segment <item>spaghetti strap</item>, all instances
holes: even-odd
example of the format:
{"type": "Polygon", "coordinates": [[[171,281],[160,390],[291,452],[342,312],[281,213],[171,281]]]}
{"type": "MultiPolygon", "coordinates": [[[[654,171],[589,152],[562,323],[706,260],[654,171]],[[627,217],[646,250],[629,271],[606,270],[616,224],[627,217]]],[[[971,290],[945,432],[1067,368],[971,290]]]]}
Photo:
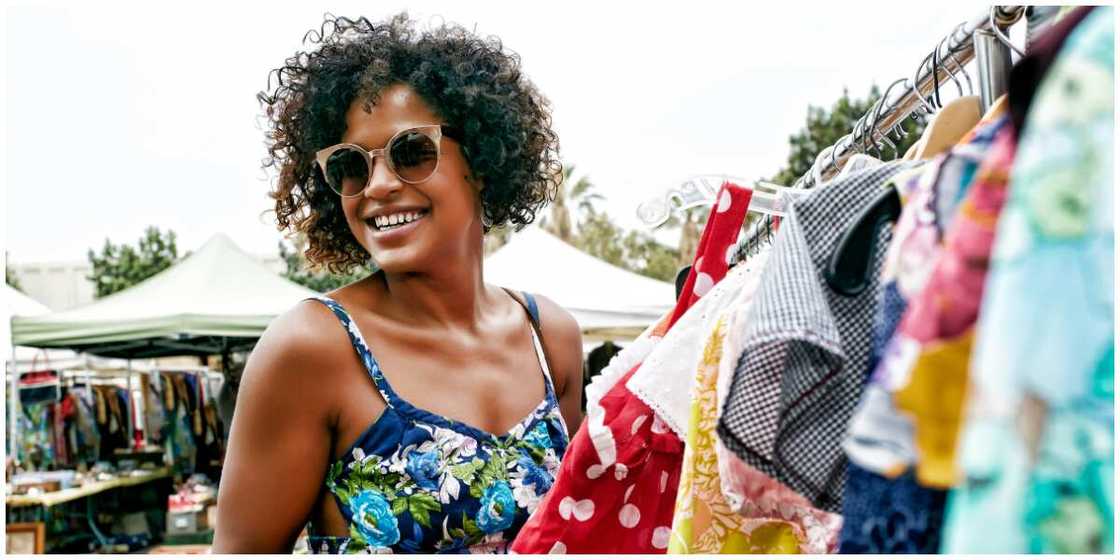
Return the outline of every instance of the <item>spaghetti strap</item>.
{"type": "Polygon", "coordinates": [[[525,299],[527,309],[533,323],[539,330],[540,326],[540,322],[539,309],[536,301],[533,295],[527,292],[521,292],[521,293],[525,299]]]}
{"type": "Polygon", "coordinates": [[[531,333],[535,351],[536,351],[540,367],[545,377],[546,393],[546,400],[553,403],[557,402],[557,398],[552,375],[544,348],[543,337],[540,322],[539,307],[533,295],[523,291],[519,292],[523,297],[525,301],[520,301],[517,297],[513,297],[514,292],[506,289],[507,293],[524,308],[530,317],[531,325],[531,333]]]}
{"type": "Polygon", "coordinates": [[[326,296],[318,296],[307,299],[318,301],[331,310],[338,319],[347,333],[354,348],[378,391],[389,407],[395,408],[397,404],[397,396],[384,376],[379,365],[359,329],[347,311],[336,301],[326,296]]]}

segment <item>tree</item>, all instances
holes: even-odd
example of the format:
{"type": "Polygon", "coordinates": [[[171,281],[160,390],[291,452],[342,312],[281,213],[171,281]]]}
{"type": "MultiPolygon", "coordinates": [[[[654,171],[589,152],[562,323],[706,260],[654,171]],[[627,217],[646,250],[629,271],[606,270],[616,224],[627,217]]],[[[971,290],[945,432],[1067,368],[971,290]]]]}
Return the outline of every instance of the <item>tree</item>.
{"type": "Polygon", "coordinates": [[[675,275],[679,265],[676,251],[659,243],[649,233],[634,231],[625,231],[616,225],[605,212],[596,211],[592,207],[584,215],[579,224],[578,233],[573,240],[573,246],[588,254],[613,265],[656,279],[670,281],[675,275]]]}
{"type": "Polygon", "coordinates": [[[173,265],[179,259],[176,244],[176,234],[170,230],[164,233],[154,226],[149,226],[135,247],[126,244],[116,245],[106,239],[100,254],[96,254],[93,249],[88,250],[87,255],[92,268],[91,274],[87,278],[95,284],[95,297],[100,298],[118,292],[141,282],[173,265]]]}
{"type": "Polygon", "coordinates": [[[321,293],[325,293],[357,281],[369,275],[371,271],[367,269],[358,269],[346,274],[336,274],[324,269],[318,269],[312,266],[304,256],[303,249],[306,245],[306,240],[301,237],[296,240],[295,247],[289,247],[284,241],[280,241],[278,245],[279,255],[286,265],[282,277],[321,293]]]}
{"type": "Polygon", "coordinates": [[[643,275],[665,281],[673,281],[678,270],[682,265],[679,252],[656,241],[650,234],[630,231],[626,236],[623,242],[627,257],[626,268],[643,275]]]}
{"type": "Polygon", "coordinates": [[[587,176],[575,177],[575,165],[564,165],[563,170],[563,178],[555,199],[551,204],[549,215],[542,223],[543,228],[567,243],[572,243],[574,239],[572,214],[568,204],[574,204],[578,212],[577,222],[594,210],[594,203],[603,200],[603,196],[595,192],[595,188],[587,176]]]}
{"type": "MultiPolygon", "coordinates": [[[[845,87],[841,97],[828,109],[809,106],[804,128],[789,137],[790,152],[786,165],[773,176],[772,182],[791,187],[805,172],[809,170],[820,152],[829,147],[840,138],[852,131],[858,119],[862,117],[880,97],[878,86],[872,86],[866,99],[852,99],[845,87]]],[[[899,141],[891,140],[897,147],[897,154],[892,154],[888,146],[883,155],[887,160],[899,157],[914,143],[920,138],[925,122],[907,118],[902,125],[907,134],[899,141]]]]}
{"type": "Polygon", "coordinates": [[[7,252],[5,250],[5,280],[7,285],[21,292],[23,291],[15,271],[12,267],[10,258],[7,252]]]}

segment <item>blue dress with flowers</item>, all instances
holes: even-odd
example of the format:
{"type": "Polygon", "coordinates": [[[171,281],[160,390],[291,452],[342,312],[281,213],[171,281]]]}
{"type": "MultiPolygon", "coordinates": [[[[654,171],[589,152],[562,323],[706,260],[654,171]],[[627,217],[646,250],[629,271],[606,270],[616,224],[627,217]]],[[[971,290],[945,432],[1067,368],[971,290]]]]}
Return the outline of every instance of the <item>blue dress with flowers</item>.
{"type": "MultiPolygon", "coordinates": [[[[309,549],[314,553],[410,552],[431,553],[503,553],[553,484],[569,440],[536,329],[531,333],[545,379],[545,396],[541,403],[509,432],[499,436],[416,407],[398,396],[385,378],[356,324],[342,306],[327,297],[317,298],[339,317],[376,387],[388,405],[384,412],[330,469],[325,483],[335,499],[344,518],[350,520],[348,537],[317,535],[314,527],[309,527],[309,549]]],[[[535,327],[539,324],[537,306],[531,295],[524,293],[526,306],[535,327]]]]}

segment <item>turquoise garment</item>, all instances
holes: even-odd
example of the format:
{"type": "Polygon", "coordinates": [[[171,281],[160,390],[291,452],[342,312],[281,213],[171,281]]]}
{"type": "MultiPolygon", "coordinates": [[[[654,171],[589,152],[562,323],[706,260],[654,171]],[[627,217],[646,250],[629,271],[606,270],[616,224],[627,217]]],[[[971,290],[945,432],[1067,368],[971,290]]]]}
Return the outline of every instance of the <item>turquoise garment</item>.
{"type": "Polygon", "coordinates": [[[1109,553],[1113,552],[1114,470],[1114,285],[1113,147],[1114,87],[1113,9],[1099,6],[1072,32],[1038,90],[1022,133],[1010,181],[1009,199],[1000,219],[979,322],[972,367],[974,386],[969,418],[962,434],[960,459],[966,482],[950,496],[943,553],[1109,553]]]}
{"type": "MultiPolygon", "coordinates": [[[[349,314],[337,302],[323,296],[319,300],[338,316],[388,408],[330,469],[325,483],[351,527],[349,537],[318,536],[313,526],[309,532],[309,549],[316,553],[365,552],[407,552],[440,553],[504,552],[555,481],[568,438],[536,329],[532,335],[545,380],[545,395],[541,403],[508,433],[499,436],[413,406],[395,393],[349,314]]],[[[538,322],[536,302],[525,293],[526,307],[535,326],[538,322]]]]}

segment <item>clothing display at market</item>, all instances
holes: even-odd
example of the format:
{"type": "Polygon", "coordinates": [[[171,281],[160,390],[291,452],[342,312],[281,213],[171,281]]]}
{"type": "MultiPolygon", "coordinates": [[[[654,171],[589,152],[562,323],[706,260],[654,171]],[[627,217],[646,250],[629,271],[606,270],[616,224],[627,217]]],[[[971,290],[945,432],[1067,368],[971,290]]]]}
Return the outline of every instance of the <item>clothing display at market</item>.
{"type": "MultiPolygon", "coordinates": [[[[790,166],[769,180],[706,174],[651,195],[636,211],[645,225],[680,227],[680,247],[665,247],[644,232],[595,242],[624,248],[626,272],[598,262],[600,273],[563,274],[592,258],[585,238],[559,240],[533,226],[545,243],[487,262],[485,271],[527,269],[586,299],[543,301],[566,311],[541,322],[540,296],[506,290],[522,308],[544,387],[535,408],[504,433],[493,433],[415,406],[397,392],[343,301],[377,303],[380,296],[346,300],[288,286],[290,297],[333,315],[367,374],[363,396],[384,400],[384,411],[353,441],[337,442],[336,411],[311,409],[331,453],[294,457],[315,434],[267,433],[238,420],[239,459],[225,477],[224,524],[218,525],[217,492],[242,369],[258,387],[276,359],[241,360],[274,314],[253,315],[261,328],[166,334],[118,343],[29,338],[37,344],[119,352],[125,365],[69,372],[57,364],[11,370],[8,524],[42,524],[56,535],[54,553],[88,539],[101,553],[144,532],[143,548],[167,535],[215,541],[220,552],[256,546],[314,553],[715,554],[1115,554],[1115,10],[1109,6],[991,6],[943,36],[914,72],[873,93],[855,116],[847,98],[830,113],[812,108],[804,135],[791,137],[790,166]],[[277,484],[238,488],[260,469],[241,460],[274,463],[259,445],[273,437],[290,445],[274,458],[320,469],[313,486],[289,485],[284,514],[238,519],[277,484]],[[573,434],[563,416],[577,405],[577,350],[582,345],[582,422],[573,434]],[[203,361],[151,361],[190,347],[203,361]],[[136,505],[162,491],[157,516],[136,505]],[[648,281],[650,297],[618,303],[648,281]],[[225,380],[206,368],[221,351],[225,380]]],[[[312,213],[328,210],[352,174],[332,154],[346,143],[319,153],[312,213]]],[[[415,186],[395,169],[409,135],[401,131],[385,150],[349,150],[360,170],[347,193],[370,180],[376,154],[388,155],[388,174],[415,186]]],[[[480,323],[446,323],[448,330],[510,324],[483,299],[464,298],[480,323]]],[[[377,236],[405,236],[422,214],[404,208],[405,218],[379,216],[377,236]]],[[[450,356],[509,366],[506,356],[482,356],[473,330],[450,356]]],[[[262,418],[267,431],[278,405],[252,390],[240,395],[262,418]]],[[[412,135],[438,157],[441,136],[412,135]]],[[[311,77],[330,57],[307,55],[311,77]]],[[[358,45],[320,37],[326,50],[358,45]]],[[[399,296],[392,266],[385,284],[399,296]]],[[[419,349],[435,338],[408,336],[419,349]]],[[[455,120],[419,128],[460,128],[455,120]]],[[[370,288],[359,281],[338,292],[370,288]]]]}
{"type": "MultiPolygon", "coordinates": [[[[707,242],[726,233],[727,185],[715,197],[696,259],[675,310],[620,352],[587,389],[588,416],[563,459],[556,482],[511,547],[518,553],[1110,553],[1113,539],[1113,376],[1112,67],[1112,8],[1070,10],[1033,38],[1028,70],[1018,70],[1011,93],[985,102],[982,110],[931,112],[927,144],[904,159],[861,157],[803,195],[781,192],[783,217],[770,244],[757,251],[712,252],[707,242]],[[714,257],[724,264],[731,255],[748,255],[724,274],[703,278],[714,257]]],[[[961,97],[958,108],[981,100],[961,97]]],[[[946,106],[931,95],[928,107],[946,106]]]]}

